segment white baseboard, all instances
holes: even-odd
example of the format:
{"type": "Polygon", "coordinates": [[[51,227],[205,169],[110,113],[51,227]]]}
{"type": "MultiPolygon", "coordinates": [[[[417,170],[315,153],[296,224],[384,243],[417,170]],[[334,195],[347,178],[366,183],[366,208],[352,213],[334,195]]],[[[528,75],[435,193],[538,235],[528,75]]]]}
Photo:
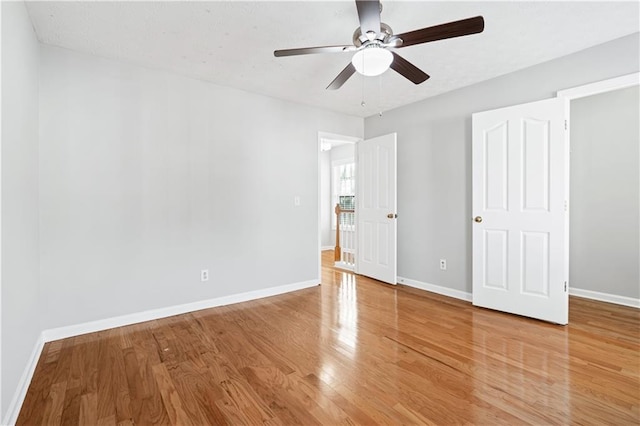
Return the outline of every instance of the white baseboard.
{"type": "Polygon", "coordinates": [[[38,362],[45,342],[41,332],[36,341],[34,347],[18,384],[18,386],[1,425],[15,425],[19,414],[38,362]]]}
{"type": "Polygon", "coordinates": [[[43,331],[43,337],[45,342],[51,341],[133,324],[167,317],[210,308],[244,302],[277,295],[311,287],[319,284],[319,280],[310,280],[308,281],[269,288],[184,304],[151,310],[79,324],[51,329],[43,331]]]}
{"type": "Polygon", "coordinates": [[[470,293],[441,286],[422,282],[402,277],[397,278],[398,283],[411,287],[431,292],[450,297],[471,302],[472,300],[472,294],[470,293]]]}
{"type": "Polygon", "coordinates": [[[569,290],[569,294],[573,296],[595,300],[605,302],[637,308],[640,308],[640,299],[639,299],[594,291],[570,287],[569,290]]]}
{"type": "MultiPolygon", "coordinates": [[[[573,296],[611,303],[640,309],[640,299],[588,290],[573,288],[569,288],[569,294],[573,296]]],[[[445,287],[401,277],[397,278],[399,284],[403,284],[415,288],[443,295],[471,302],[473,294],[445,287]]]]}
{"type": "Polygon", "coordinates": [[[38,338],[5,417],[1,425],[11,425],[15,424],[39,359],[45,343],[55,340],[108,329],[167,317],[210,308],[249,301],[291,292],[319,285],[319,280],[315,279],[307,281],[274,287],[227,296],[157,309],[68,326],[44,330],[38,338]]]}

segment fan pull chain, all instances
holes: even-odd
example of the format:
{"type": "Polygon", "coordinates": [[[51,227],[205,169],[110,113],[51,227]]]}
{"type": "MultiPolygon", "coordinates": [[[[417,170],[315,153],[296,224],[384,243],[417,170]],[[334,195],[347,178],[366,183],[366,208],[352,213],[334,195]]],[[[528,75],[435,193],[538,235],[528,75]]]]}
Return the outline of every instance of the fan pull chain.
{"type": "Polygon", "coordinates": [[[365,76],[363,75],[361,75],[361,83],[362,81],[361,88],[361,107],[363,107],[364,108],[366,104],[365,103],[364,95],[365,93],[365,76]]]}
{"type": "Polygon", "coordinates": [[[382,109],[382,73],[379,77],[378,92],[378,103],[379,115],[381,118],[383,114],[382,109]]]}

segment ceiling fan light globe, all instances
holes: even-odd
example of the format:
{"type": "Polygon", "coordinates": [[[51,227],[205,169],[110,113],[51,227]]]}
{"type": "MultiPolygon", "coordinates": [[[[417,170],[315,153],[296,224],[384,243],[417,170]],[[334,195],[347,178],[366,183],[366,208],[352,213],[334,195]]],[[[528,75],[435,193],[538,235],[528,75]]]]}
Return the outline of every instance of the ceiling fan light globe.
{"type": "Polygon", "coordinates": [[[367,76],[376,76],[385,72],[390,66],[393,60],[393,56],[391,52],[381,47],[372,47],[374,46],[357,51],[352,58],[352,63],[358,73],[367,76]]]}

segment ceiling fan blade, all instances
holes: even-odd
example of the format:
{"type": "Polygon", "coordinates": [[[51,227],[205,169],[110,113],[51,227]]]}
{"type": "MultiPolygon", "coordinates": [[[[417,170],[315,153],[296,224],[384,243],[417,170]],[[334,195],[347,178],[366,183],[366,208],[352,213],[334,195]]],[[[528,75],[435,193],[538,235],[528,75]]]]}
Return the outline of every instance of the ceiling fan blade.
{"type": "Polygon", "coordinates": [[[402,39],[402,45],[398,47],[404,47],[428,42],[463,36],[482,32],[484,29],[484,20],[482,16],[478,16],[472,18],[456,21],[412,31],[406,33],[395,35],[389,38],[389,42],[398,39],[402,39]]]}
{"type": "Polygon", "coordinates": [[[390,68],[397,72],[415,84],[419,84],[427,80],[430,76],[425,73],[414,65],[394,52],[392,52],[394,58],[390,66],[390,68]]]}
{"type": "Polygon", "coordinates": [[[357,49],[354,45],[345,45],[343,46],[326,46],[318,47],[298,48],[290,49],[274,50],[274,56],[277,57],[292,56],[301,55],[323,53],[337,53],[353,51],[357,49]]]}
{"type": "Polygon", "coordinates": [[[367,32],[372,31],[377,35],[380,31],[380,4],[379,0],[356,0],[356,4],[360,23],[360,27],[363,35],[366,35],[367,32]]]}
{"type": "Polygon", "coordinates": [[[326,89],[330,90],[334,90],[338,89],[354,74],[356,70],[352,63],[350,62],[327,87],[326,89]]]}

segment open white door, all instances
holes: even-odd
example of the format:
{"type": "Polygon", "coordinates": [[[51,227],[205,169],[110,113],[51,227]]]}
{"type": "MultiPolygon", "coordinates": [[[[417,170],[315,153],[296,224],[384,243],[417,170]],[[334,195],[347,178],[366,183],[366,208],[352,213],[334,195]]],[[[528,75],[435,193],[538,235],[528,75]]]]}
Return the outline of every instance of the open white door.
{"type": "Polygon", "coordinates": [[[396,236],[397,232],[396,217],[396,134],[394,133],[362,141],[357,144],[357,179],[356,210],[358,243],[357,252],[356,272],[390,284],[397,284],[397,247],[396,236]]]}
{"type": "Polygon", "coordinates": [[[473,114],[472,146],[473,208],[473,304],[479,306],[562,324],[568,324],[568,222],[569,142],[565,135],[565,100],[555,98],[542,101],[473,114]]]}

